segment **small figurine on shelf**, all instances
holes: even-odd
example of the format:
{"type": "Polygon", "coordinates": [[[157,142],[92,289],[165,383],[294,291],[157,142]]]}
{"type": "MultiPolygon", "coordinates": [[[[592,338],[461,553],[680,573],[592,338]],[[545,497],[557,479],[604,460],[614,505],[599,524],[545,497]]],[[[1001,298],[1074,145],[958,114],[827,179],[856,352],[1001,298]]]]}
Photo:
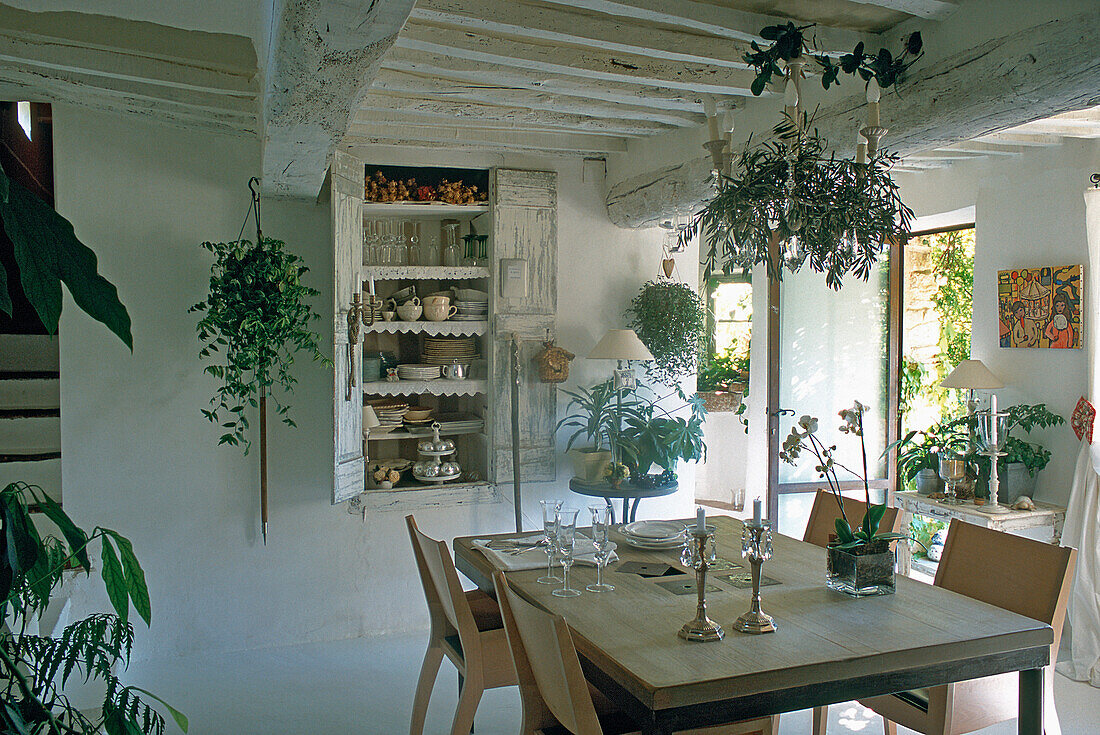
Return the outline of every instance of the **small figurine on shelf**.
{"type": "Polygon", "coordinates": [[[396,367],[388,367],[386,373],[386,382],[399,382],[400,379],[396,367]]]}

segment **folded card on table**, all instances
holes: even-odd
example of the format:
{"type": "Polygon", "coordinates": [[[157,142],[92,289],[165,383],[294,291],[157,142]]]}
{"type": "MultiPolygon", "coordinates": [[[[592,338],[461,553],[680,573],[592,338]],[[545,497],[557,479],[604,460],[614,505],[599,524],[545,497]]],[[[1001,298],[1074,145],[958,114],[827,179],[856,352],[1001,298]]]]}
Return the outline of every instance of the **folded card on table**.
{"type": "MultiPolygon", "coordinates": [[[[543,568],[547,565],[547,556],[543,546],[525,548],[526,544],[540,537],[532,537],[532,539],[518,539],[519,545],[511,546],[499,540],[491,539],[474,539],[472,545],[486,555],[495,566],[505,571],[518,571],[543,568]]],[[[574,548],[574,563],[578,565],[595,566],[596,550],[592,540],[578,536],[574,548]]],[[[617,560],[617,556],[613,551],[609,561],[617,560]]]]}

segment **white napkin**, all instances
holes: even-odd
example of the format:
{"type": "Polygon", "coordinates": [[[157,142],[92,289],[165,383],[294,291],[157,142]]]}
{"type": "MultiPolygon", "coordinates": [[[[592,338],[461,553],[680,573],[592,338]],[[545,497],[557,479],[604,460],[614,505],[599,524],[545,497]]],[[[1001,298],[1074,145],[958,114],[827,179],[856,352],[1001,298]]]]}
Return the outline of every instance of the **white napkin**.
{"type": "MultiPolygon", "coordinates": [[[[498,545],[502,543],[500,539],[474,539],[471,544],[480,550],[496,567],[505,571],[518,571],[545,568],[547,564],[547,557],[544,547],[540,546],[521,552],[513,553],[508,549],[490,548],[489,544],[498,545]]],[[[577,536],[574,547],[574,563],[578,565],[596,566],[596,551],[593,541],[577,536]]],[[[618,559],[617,554],[612,552],[609,563],[618,559]]],[[[530,541],[539,537],[532,537],[521,541],[530,541]]]]}

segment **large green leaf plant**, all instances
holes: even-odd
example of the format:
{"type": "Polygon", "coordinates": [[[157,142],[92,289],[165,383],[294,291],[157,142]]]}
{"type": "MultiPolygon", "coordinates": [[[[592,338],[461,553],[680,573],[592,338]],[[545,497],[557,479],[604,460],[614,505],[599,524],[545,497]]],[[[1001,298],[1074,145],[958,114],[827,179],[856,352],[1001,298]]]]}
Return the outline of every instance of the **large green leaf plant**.
{"type": "Polygon", "coordinates": [[[13,244],[18,273],[9,273],[0,266],[0,311],[12,316],[12,301],[9,291],[9,279],[18,278],[27,297],[50,335],[57,332],[63,302],[61,284],[65,284],[78,307],[113,331],[132,351],[133,347],[130,316],[119,299],[116,287],[98,273],[96,254],[77,238],[72,224],[41,199],[20,184],[10,180],[0,165],[0,219],[6,233],[13,244]]]}

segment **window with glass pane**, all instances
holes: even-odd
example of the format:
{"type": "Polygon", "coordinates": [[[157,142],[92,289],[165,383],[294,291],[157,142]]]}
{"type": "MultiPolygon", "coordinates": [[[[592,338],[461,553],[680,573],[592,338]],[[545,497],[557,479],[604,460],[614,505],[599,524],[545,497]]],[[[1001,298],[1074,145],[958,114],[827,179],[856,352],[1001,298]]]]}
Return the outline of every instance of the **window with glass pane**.
{"type": "MultiPolygon", "coordinates": [[[[779,505],[780,525],[782,533],[793,538],[801,539],[804,535],[816,492],[794,492],[779,494],[779,505]]],[[[878,488],[870,488],[870,496],[872,504],[879,504],[885,502],[886,490],[878,488]]],[[[845,490],[841,492],[844,497],[865,501],[867,496],[863,490],[845,490]]],[[[860,520],[849,517],[850,523],[854,526],[858,524],[860,520]]]]}
{"type": "MultiPolygon", "coordinates": [[[[881,257],[866,283],[849,274],[839,292],[828,288],[822,275],[805,268],[796,273],[784,273],[781,291],[780,407],[794,411],[794,415],[780,418],[780,442],[800,416],[807,414],[819,418],[818,436],[826,446],[836,445],[834,456],[836,463],[863,473],[859,438],[839,432],[839,410],[850,407],[856,399],[868,407],[863,419],[870,479],[887,478],[887,467],[881,456],[886,445],[887,427],[889,258],[881,257]]],[[[805,454],[795,466],[780,461],[779,483],[821,482],[812,457],[805,454]]],[[[857,480],[856,476],[840,468],[838,478],[841,482],[857,480]]]]}
{"type": "Polygon", "coordinates": [[[722,355],[728,350],[735,357],[748,356],[752,322],[752,287],[747,278],[739,276],[725,276],[711,280],[709,294],[711,317],[710,343],[713,354],[722,355]]]}

